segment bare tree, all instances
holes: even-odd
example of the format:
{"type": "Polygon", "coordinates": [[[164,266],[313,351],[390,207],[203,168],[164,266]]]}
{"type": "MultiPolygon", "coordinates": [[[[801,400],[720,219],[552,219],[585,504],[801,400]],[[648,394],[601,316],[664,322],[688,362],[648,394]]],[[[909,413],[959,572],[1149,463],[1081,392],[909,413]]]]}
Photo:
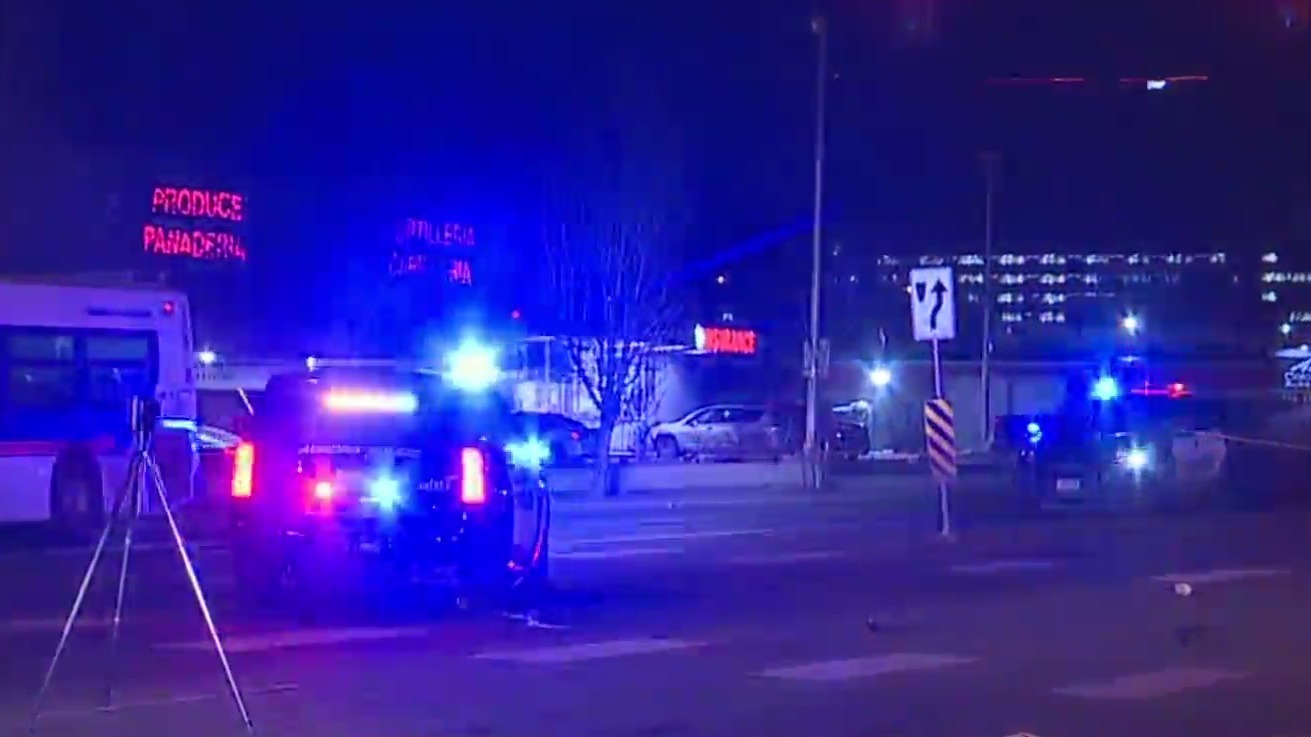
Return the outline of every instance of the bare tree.
{"type": "Polygon", "coordinates": [[[555,204],[548,215],[545,240],[551,313],[559,322],[558,338],[570,359],[572,372],[598,410],[600,422],[596,484],[612,491],[608,449],[619,422],[643,420],[648,410],[653,350],[671,340],[677,310],[670,284],[679,253],[683,216],[677,159],[647,128],[629,127],[617,135],[594,137],[588,155],[569,161],[569,185],[553,187],[555,204]]]}

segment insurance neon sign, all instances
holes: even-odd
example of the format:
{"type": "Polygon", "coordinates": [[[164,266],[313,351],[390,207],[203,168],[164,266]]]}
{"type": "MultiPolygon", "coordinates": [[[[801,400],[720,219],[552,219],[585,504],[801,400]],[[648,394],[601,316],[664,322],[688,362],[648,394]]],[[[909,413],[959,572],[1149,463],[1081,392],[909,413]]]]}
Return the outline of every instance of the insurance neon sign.
{"type": "Polygon", "coordinates": [[[720,327],[706,327],[698,325],[695,330],[695,344],[697,350],[709,353],[723,353],[747,355],[754,355],[758,348],[758,337],[756,331],[747,329],[720,327]]]}

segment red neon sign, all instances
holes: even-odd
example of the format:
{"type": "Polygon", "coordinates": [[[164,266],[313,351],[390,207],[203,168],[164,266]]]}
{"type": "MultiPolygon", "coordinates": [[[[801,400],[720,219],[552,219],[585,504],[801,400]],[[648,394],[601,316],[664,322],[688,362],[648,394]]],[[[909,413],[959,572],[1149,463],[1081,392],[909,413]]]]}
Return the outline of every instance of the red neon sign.
{"type": "Polygon", "coordinates": [[[749,355],[755,354],[757,350],[757,332],[748,329],[705,327],[697,327],[696,340],[698,350],[714,353],[727,353],[749,355]]]}
{"type": "Polygon", "coordinates": [[[474,282],[471,260],[466,252],[477,245],[475,229],[471,226],[457,223],[444,223],[415,218],[407,218],[398,229],[395,247],[392,252],[389,268],[390,273],[397,276],[424,274],[436,269],[444,271],[447,279],[451,284],[470,285],[474,282]]]}
{"type": "Polygon", "coordinates": [[[173,257],[179,256],[200,260],[247,260],[247,249],[242,231],[245,219],[245,195],[228,191],[176,186],[159,186],[152,189],[150,216],[142,229],[142,248],[146,254],[173,257]]]}

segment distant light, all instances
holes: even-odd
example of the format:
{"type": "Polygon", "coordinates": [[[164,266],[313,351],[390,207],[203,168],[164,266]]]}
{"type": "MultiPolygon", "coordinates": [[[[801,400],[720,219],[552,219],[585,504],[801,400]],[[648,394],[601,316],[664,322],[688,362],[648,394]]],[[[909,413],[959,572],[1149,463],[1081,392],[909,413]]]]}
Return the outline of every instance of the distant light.
{"type": "Polygon", "coordinates": [[[727,280],[727,276],[721,274],[721,275],[717,276],[716,280],[717,284],[721,285],[725,284],[727,280]]]}
{"type": "Polygon", "coordinates": [[[1139,319],[1133,315],[1126,315],[1121,322],[1122,328],[1126,331],[1132,334],[1137,333],[1141,327],[1139,319]]]}
{"type": "Polygon", "coordinates": [[[407,392],[385,393],[341,391],[331,391],[324,398],[324,406],[331,411],[342,412],[413,414],[417,409],[418,401],[415,395],[407,392]]]}
{"type": "Polygon", "coordinates": [[[1146,81],[1146,88],[1151,91],[1162,90],[1166,88],[1168,84],[1168,81],[1163,79],[1152,79],[1146,81]]]}
{"type": "Polygon", "coordinates": [[[511,320],[517,320],[521,319],[522,315],[521,311],[517,309],[511,311],[511,320]]]}
{"type": "Polygon", "coordinates": [[[1028,422],[1026,429],[1029,434],[1037,434],[1041,432],[1041,426],[1036,422],[1028,422]]]}
{"type": "Polygon", "coordinates": [[[314,498],[320,501],[329,501],[333,498],[334,490],[332,483],[328,481],[317,481],[314,487],[314,498]]]}
{"type": "Polygon", "coordinates": [[[1280,325],[1280,331],[1282,335],[1287,336],[1291,334],[1292,330],[1292,325],[1288,323],[1284,323],[1280,325]]]}
{"type": "Polygon", "coordinates": [[[484,391],[498,382],[502,376],[497,361],[497,354],[493,348],[473,341],[466,341],[448,355],[446,378],[456,388],[467,391],[484,391]]]}
{"type": "Polygon", "coordinates": [[[312,372],[316,370],[317,366],[317,358],[314,356],[310,356],[306,358],[306,366],[307,370],[312,372]]]}
{"type": "Polygon", "coordinates": [[[1112,377],[1105,376],[1098,379],[1094,385],[1092,393],[1094,399],[1102,401],[1108,401],[1116,399],[1120,395],[1120,390],[1117,381],[1112,377]]]}
{"type": "Polygon", "coordinates": [[[891,370],[883,366],[878,366],[871,370],[869,374],[870,381],[876,388],[884,388],[891,384],[893,376],[891,370]]]}
{"type": "Polygon", "coordinates": [[[704,326],[699,324],[694,327],[694,346],[697,351],[704,351],[706,347],[707,334],[704,326]]]}
{"type": "Polygon", "coordinates": [[[207,349],[197,352],[197,359],[201,365],[205,365],[207,366],[215,364],[218,359],[218,355],[214,351],[207,349]]]}

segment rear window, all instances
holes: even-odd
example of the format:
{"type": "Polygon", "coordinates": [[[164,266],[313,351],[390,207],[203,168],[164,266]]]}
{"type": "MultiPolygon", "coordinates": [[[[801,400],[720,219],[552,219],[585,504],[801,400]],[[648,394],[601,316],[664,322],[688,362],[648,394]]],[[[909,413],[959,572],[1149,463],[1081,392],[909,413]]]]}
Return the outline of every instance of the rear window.
{"type": "Polygon", "coordinates": [[[299,443],[370,445],[421,445],[437,437],[451,438],[502,437],[509,429],[512,414],[503,399],[493,393],[477,394],[451,389],[434,376],[417,374],[363,373],[349,376],[336,375],[312,381],[305,377],[288,380],[273,379],[261,400],[256,413],[276,424],[281,430],[294,433],[299,443]],[[327,408],[324,400],[329,393],[369,398],[390,407],[384,411],[327,408]],[[400,397],[412,396],[415,401],[414,411],[408,411],[400,397]]]}

